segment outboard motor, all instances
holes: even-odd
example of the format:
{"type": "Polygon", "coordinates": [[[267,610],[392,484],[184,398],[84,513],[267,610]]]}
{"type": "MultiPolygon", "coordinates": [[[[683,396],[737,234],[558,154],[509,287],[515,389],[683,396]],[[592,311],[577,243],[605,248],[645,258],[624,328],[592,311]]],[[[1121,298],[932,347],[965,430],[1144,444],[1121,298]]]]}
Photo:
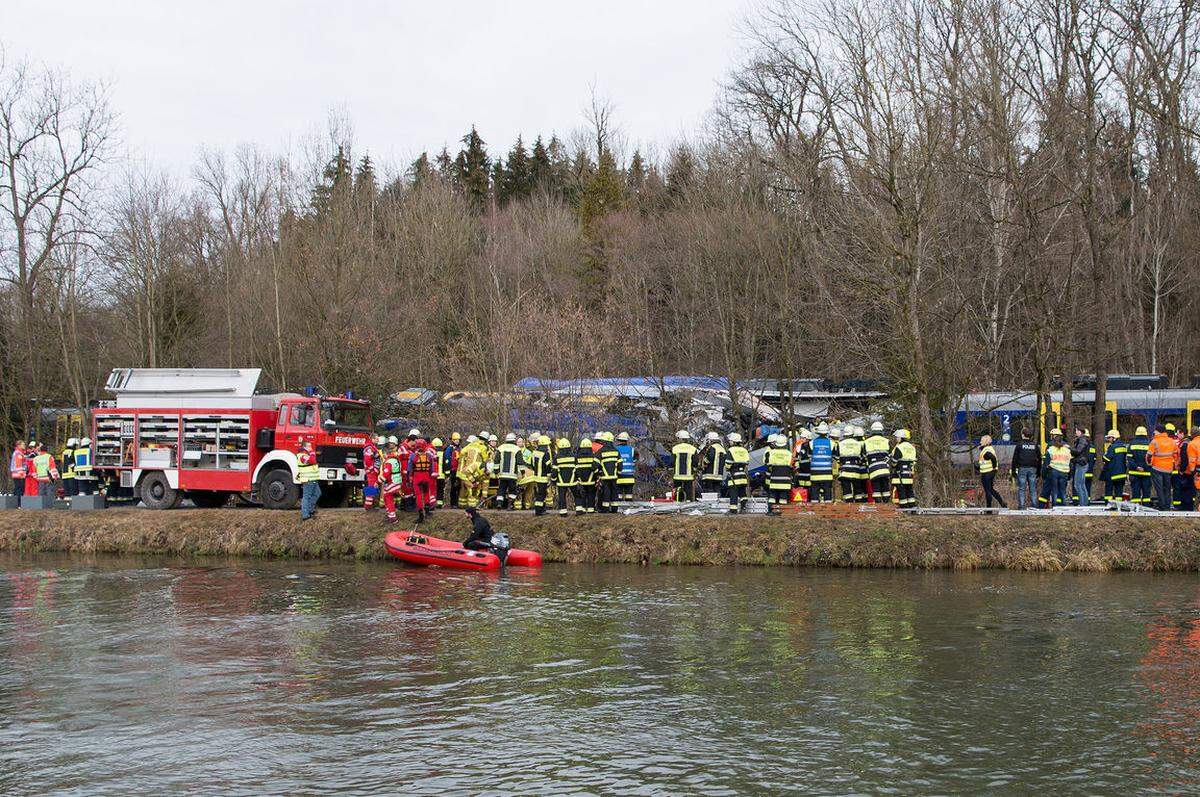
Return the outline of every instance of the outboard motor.
{"type": "Polygon", "coordinates": [[[502,566],[505,562],[510,548],[510,541],[506,534],[499,532],[492,533],[490,544],[493,552],[500,559],[502,566]]]}

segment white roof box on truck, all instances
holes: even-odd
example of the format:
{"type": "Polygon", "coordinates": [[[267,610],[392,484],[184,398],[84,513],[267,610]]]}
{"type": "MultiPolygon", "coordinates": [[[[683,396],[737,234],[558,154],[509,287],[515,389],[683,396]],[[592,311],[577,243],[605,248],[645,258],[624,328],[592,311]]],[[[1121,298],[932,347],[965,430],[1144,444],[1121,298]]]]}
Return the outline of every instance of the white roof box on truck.
{"type": "Polygon", "coordinates": [[[105,389],[116,394],[116,408],[195,408],[207,410],[230,409],[270,409],[276,406],[275,397],[254,395],[261,372],[258,368],[237,369],[195,368],[172,369],[166,368],[126,368],[112,370],[105,389]]]}

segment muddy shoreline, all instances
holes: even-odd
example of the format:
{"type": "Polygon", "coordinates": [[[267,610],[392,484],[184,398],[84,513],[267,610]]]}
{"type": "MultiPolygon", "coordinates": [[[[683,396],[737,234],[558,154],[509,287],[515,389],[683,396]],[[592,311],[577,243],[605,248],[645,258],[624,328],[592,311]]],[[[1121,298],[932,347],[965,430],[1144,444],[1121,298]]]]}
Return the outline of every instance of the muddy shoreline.
{"type": "MultiPolygon", "coordinates": [[[[517,546],[539,550],[547,562],[608,563],[951,569],[1003,568],[1030,571],[1200,571],[1200,518],[1153,518],[1035,514],[1028,516],[911,516],[846,520],[803,516],[776,518],[759,517],[611,516],[566,519],[490,512],[495,527],[507,532],[517,546]]],[[[382,542],[386,529],[380,515],[351,510],[326,511],[302,524],[295,513],[260,510],[180,510],[161,512],[113,508],[102,512],[0,511],[0,551],[235,556],[313,559],[348,558],[374,561],[388,558],[382,542]]],[[[435,536],[461,537],[466,524],[460,512],[443,510],[422,528],[435,536]]]]}

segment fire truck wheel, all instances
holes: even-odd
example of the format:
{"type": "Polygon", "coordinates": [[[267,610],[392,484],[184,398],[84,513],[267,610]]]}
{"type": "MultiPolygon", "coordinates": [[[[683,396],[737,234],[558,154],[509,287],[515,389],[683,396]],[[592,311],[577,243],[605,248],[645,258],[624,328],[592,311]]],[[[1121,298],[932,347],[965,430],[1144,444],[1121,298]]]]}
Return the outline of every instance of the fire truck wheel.
{"type": "Polygon", "coordinates": [[[300,487],[293,482],[290,471],[283,468],[278,468],[270,471],[263,477],[258,494],[264,508],[272,509],[293,509],[298,505],[300,494],[300,487]]]}
{"type": "Polygon", "coordinates": [[[192,501],[197,508],[219,508],[225,506],[228,502],[231,493],[216,491],[190,491],[186,493],[186,497],[192,501]]]}
{"type": "Polygon", "coordinates": [[[180,493],[171,487],[165,475],[160,472],[153,472],[146,475],[142,480],[140,486],[140,497],[143,504],[150,509],[171,509],[176,507],[181,499],[180,493]]]}

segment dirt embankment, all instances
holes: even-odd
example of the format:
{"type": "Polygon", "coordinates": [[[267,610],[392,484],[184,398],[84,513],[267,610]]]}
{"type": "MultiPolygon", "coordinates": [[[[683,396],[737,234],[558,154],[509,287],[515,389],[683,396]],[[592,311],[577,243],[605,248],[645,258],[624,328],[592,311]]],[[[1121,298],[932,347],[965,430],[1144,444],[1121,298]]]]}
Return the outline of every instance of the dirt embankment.
{"type": "MultiPolygon", "coordinates": [[[[518,547],[539,550],[547,561],[719,565],[787,565],[794,566],[953,569],[1004,568],[1035,571],[1074,570],[1200,571],[1200,519],[1034,515],[1019,517],[961,516],[879,518],[847,520],[800,516],[777,518],[754,517],[616,516],[561,519],[495,512],[488,515],[498,529],[506,531],[518,547]]],[[[350,510],[327,511],[302,524],[294,513],[259,510],[182,510],[162,512],[119,509],[88,513],[0,511],[0,550],[282,557],[384,559],[387,555],[381,541],[386,530],[379,515],[350,510]]],[[[461,512],[444,510],[422,529],[429,534],[453,538],[463,536],[466,524],[461,512]]]]}

